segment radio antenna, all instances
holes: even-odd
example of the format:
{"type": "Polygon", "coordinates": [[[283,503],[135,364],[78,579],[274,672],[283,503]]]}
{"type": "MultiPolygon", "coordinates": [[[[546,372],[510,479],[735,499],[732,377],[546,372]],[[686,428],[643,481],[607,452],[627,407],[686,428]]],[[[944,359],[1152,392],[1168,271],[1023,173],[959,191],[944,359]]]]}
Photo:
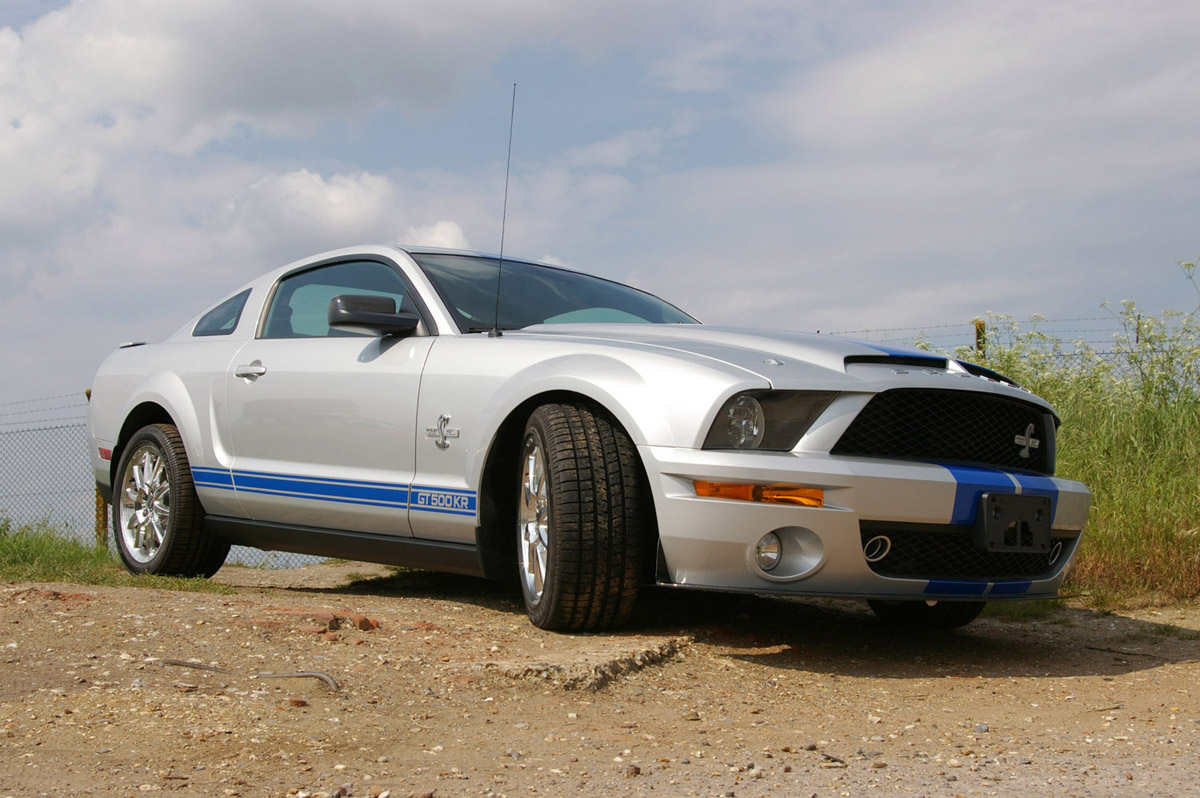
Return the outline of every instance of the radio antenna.
{"type": "Polygon", "coordinates": [[[512,100],[510,111],[510,123],[503,204],[499,259],[497,274],[495,311],[493,328],[489,333],[489,337],[500,337],[502,333],[499,324],[500,296],[501,281],[504,258],[504,250],[509,179],[511,170],[511,155],[513,135],[513,125],[515,117],[515,104],[517,84],[513,83],[512,100]]]}

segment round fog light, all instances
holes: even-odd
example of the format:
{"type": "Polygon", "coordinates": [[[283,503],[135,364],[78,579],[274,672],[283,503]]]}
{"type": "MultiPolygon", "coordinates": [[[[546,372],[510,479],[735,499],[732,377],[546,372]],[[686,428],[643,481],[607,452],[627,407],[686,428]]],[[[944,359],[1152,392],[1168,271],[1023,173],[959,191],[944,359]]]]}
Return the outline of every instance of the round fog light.
{"type": "Polygon", "coordinates": [[[764,571],[770,571],[779,564],[781,557],[781,540],[773,531],[763,536],[756,545],[755,556],[757,565],[764,571]]]}

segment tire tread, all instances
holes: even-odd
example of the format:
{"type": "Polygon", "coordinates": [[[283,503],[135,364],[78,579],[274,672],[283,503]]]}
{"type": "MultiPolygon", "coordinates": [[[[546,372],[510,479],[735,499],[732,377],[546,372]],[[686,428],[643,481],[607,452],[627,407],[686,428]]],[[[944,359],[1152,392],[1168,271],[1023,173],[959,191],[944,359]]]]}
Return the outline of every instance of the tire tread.
{"type": "Polygon", "coordinates": [[[569,631],[587,631],[611,628],[628,621],[640,586],[640,516],[637,454],[627,435],[613,420],[582,402],[540,406],[529,422],[542,428],[551,483],[551,499],[554,530],[549,554],[552,577],[542,600],[550,605],[531,610],[531,618],[539,627],[569,631]]]}
{"type": "MultiPolygon", "coordinates": [[[[207,533],[203,528],[204,514],[196,493],[185,445],[176,427],[172,425],[159,423],[142,428],[126,444],[126,452],[132,452],[140,440],[149,439],[157,445],[167,463],[171,484],[170,492],[171,506],[169,529],[158,556],[148,564],[137,563],[126,556],[121,543],[119,496],[112,508],[112,528],[118,550],[129,571],[184,577],[211,577],[223,564],[229,549],[229,543],[207,533]]],[[[127,462],[122,462],[118,477],[123,482],[127,462]]]]}

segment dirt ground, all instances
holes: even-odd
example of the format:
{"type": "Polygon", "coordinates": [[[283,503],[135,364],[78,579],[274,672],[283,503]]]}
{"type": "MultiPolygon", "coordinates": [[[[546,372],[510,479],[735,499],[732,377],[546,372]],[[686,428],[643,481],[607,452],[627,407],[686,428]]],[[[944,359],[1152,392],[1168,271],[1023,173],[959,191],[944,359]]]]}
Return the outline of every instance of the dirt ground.
{"type": "Polygon", "coordinates": [[[513,586],[414,571],[356,587],[344,587],[354,574],[384,574],[377,566],[341,562],[285,572],[226,567],[215,578],[238,587],[233,595],[51,584],[0,584],[0,796],[129,796],[160,792],[190,796],[491,796],[637,794],[724,796],[787,795],[1163,795],[1200,794],[1200,608],[1190,606],[1112,615],[1067,605],[1032,620],[989,615],[954,633],[925,636],[888,632],[858,603],[795,601],[656,590],[643,596],[632,626],[617,633],[573,636],[541,632],[528,624],[513,586]]]}

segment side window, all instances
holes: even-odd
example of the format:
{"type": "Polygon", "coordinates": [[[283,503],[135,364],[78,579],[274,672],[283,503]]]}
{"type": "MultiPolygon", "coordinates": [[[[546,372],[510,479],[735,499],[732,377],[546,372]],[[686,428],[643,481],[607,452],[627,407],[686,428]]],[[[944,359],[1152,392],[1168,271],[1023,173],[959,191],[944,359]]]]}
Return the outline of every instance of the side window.
{"type": "Polygon", "coordinates": [[[327,318],[330,299],[341,294],[385,296],[394,299],[396,310],[415,312],[406,282],[394,269],[381,262],[371,261],[354,261],[323,266],[287,276],[279,284],[272,299],[261,338],[337,337],[366,334],[329,328],[327,318]]]}
{"type": "Polygon", "coordinates": [[[229,335],[236,329],[241,313],[250,294],[250,288],[221,303],[202,316],[193,329],[193,337],[208,336],[229,335]]]}

